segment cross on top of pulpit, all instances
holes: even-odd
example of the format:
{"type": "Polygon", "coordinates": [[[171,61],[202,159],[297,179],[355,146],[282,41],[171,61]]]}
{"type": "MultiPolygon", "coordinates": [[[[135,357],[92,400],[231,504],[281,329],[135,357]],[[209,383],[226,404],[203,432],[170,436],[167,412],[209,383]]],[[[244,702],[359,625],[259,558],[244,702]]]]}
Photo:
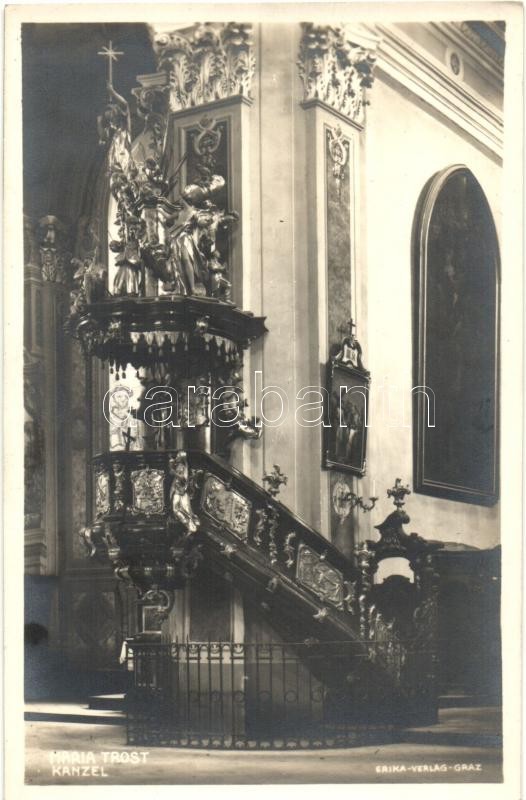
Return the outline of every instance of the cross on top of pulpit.
{"type": "Polygon", "coordinates": [[[122,435],[125,441],[125,450],[127,453],[130,449],[131,445],[132,442],[136,441],[136,437],[132,436],[131,433],[131,429],[132,428],[128,427],[126,432],[122,432],[124,433],[122,435]]]}
{"type": "Polygon", "coordinates": [[[393,502],[397,509],[401,508],[405,503],[404,496],[411,494],[411,490],[410,490],[408,485],[403,486],[400,478],[396,478],[395,483],[393,487],[387,490],[387,497],[394,497],[393,502]]]}
{"type": "Polygon", "coordinates": [[[118,56],[124,55],[123,51],[117,51],[113,49],[113,45],[110,39],[108,46],[104,46],[97,54],[107,59],[108,63],[108,82],[110,86],[113,86],[113,75],[112,70],[113,62],[118,60],[118,56]]]}
{"type": "Polygon", "coordinates": [[[350,319],[338,328],[338,332],[340,333],[342,337],[348,337],[353,342],[355,337],[354,334],[354,330],[356,329],[356,325],[351,317],[350,319]]]}

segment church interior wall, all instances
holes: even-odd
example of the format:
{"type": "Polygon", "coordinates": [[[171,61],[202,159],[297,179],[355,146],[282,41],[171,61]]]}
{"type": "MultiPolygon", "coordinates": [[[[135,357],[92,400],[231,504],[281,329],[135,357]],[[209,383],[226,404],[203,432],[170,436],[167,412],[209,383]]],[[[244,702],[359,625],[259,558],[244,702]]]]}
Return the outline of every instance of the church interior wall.
{"type": "MultiPolygon", "coordinates": [[[[327,305],[325,190],[323,137],[326,127],[340,125],[351,144],[350,261],[340,268],[347,273],[348,293],[342,302],[357,325],[357,336],[363,347],[365,364],[372,375],[372,401],[366,477],[349,480],[353,490],[366,498],[378,495],[381,499],[371,513],[352,512],[351,525],[336,544],[352,546],[369,538],[390,509],[385,493],[397,477],[411,486],[413,479],[410,391],[413,382],[412,335],[411,236],[419,197],[430,176],[453,164],[465,164],[482,184],[499,230],[501,164],[497,155],[380,70],[369,95],[364,126],[348,123],[326,108],[304,108],[296,63],[300,30],[298,25],[266,24],[258,27],[255,43],[257,66],[254,84],[255,103],[243,110],[245,122],[236,130],[241,154],[243,214],[242,234],[234,236],[235,247],[243,249],[242,297],[236,297],[239,306],[265,317],[269,332],[244,361],[247,400],[254,403],[253,374],[260,369],[264,386],[279,386],[290,401],[290,413],[280,427],[266,426],[261,441],[235,444],[233,464],[257,482],[277,463],[288,477],[279,499],[326,537],[336,539],[331,526],[332,491],[329,471],[322,469],[322,427],[298,427],[293,416],[296,396],[301,387],[323,386],[331,341],[327,305]],[[394,389],[399,420],[391,425],[383,418],[376,392],[384,385],[394,389]],[[405,396],[406,419],[400,420],[400,395],[405,396]]],[[[75,466],[65,485],[71,490],[71,513],[65,513],[60,532],[63,557],[56,570],[62,576],[62,645],[81,662],[98,650],[93,666],[109,669],[120,639],[116,621],[121,601],[109,573],[85,562],[76,531],[85,512],[83,442],[77,442],[64,461],[75,466]],[[81,641],[74,630],[83,622],[98,633],[81,641]]],[[[485,507],[413,494],[407,502],[412,528],[427,538],[490,549],[499,543],[499,506],[485,507]]],[[[434,34],[405,26],[404,34],[414,36],[437,57],[442,51],[434,34]]],[[[83,376],[76,344],[69,365],[76,392],[83,391],[83,376]]],[[[52,210],[31,196],[28,212],[60,211],[59,191],[52,210]]],[[[235,596],[233,628],[242,636],[239,597],[235,596]]],[[[280,410],[276,397],[264,406],[269,419],[280,410]]],[[[75,415],[81,401],[75,394],[75,415]]],[[[78,198],[73,208],[83,207],[78,198]]]]}

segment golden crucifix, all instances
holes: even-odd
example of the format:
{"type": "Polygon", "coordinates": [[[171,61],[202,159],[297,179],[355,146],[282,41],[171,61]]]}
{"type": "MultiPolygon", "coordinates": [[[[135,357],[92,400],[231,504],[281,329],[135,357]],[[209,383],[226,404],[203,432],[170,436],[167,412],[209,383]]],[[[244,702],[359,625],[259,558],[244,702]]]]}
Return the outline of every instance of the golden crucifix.
{"type": "Polygon", "coordinates": [[[97,54],[107,59],[108,61],[108,82],[109,86],[113,88],[113,74],[112,70],[113,62],[118,60],[118,56],[125,54],[121,51],[117,51],[113,49],[113,45],[110,39],[108,47],[104,46],[101,51],[98,51],[97,54]]]}

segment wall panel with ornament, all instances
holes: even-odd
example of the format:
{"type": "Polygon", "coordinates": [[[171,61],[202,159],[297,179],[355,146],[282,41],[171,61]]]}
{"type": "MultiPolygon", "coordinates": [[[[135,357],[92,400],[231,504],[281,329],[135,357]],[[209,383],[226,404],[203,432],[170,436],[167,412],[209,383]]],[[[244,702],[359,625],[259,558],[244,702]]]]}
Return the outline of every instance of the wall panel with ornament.
{"type": "MultiPolygon", "coordinates": [[[[374,102],[373,71],[378,40],[358,27],[344,26],[331,28],[306,23],[302,26],[298,65],[303,87],[303,107],[310,161],[313,167],[308,174],[309,230],[309,255],[316,281],[318,294],[317,339],[319,386],[326,386],[327,363],[339,351],[352,319],[351,332],[367,347],[367,282],[365,278],[365,247],[361,231],[364,224],[360,211],[363,204],[364,180],[363,169],[365,132],[368,102],[374,102]],[[337,52],[343,40],[345,56],[339,59],[337,52]],[[338,90],[333,89],[332,74],[338,75],[338,90]]],[[[353,553],[356,512],[348,498],[352,494],[361,495],[360,481],[332,466],[330,472],[321,472],[320,509],[320,525],[330,531],[330,538],[348,555],[353,553]]],[[[320,461],[326,437],[325,429],[320,436],[320,461]]]]}

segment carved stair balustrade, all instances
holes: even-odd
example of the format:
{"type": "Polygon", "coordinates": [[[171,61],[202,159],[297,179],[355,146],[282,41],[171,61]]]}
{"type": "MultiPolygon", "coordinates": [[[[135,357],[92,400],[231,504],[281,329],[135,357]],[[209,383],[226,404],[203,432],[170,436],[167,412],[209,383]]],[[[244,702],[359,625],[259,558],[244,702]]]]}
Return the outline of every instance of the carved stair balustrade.
{"type": "Polygon", "coordinates": [[[359,639],[357,608],[351,599],[359,574],[357,569],[327,540],[300,520],[269,493],[215,456],[196,450],[192,451],[141,451],[105,453],[94,458],[94,470],[96,477],[96,519],[81,533],[92,555],[110,559],[119,577],[126,563],[126,578],[136,583],[142,592],[155,587],[170,591],[183,585],[189,564],[197,566],[200,556],[230,571],[238,587],[253,601],[273,606],[273,613],[282,615],[296,631],[303,627],[305,636],[312,632],[313,621],[317,621],[325,639],[359,639]],[[113,549],[107,545],[110,531],[113,549]]]}

